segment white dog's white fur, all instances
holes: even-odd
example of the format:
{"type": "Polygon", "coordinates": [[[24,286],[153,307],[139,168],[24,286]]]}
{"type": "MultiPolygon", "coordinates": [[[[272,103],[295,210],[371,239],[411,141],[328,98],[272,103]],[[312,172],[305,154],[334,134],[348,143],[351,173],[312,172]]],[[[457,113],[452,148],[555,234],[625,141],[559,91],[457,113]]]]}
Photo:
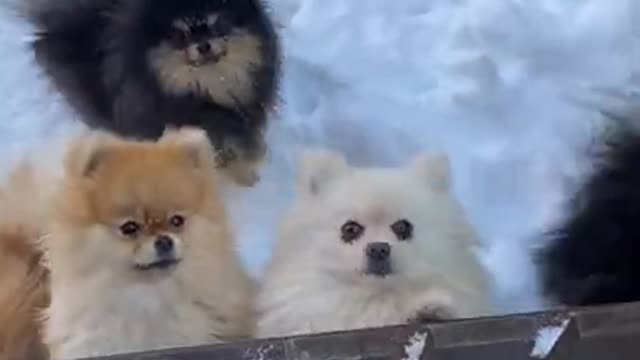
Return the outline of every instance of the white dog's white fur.
{"type": "Polygon", "coordinates": [[[275,337],[309,333],[326,332],[401,324],[420,315],[450,318],[482,316],[491,314],[490,288],[487,273],[473,253],[477,238],[451,190],[448,158],[442,154],[420,155],[403,169],[359,168],[350,167],[340,155],[326,151],[308,151],[303,157],[299,178],[299,187],[297,197],[290,211],[283,217],[280,238],[258,298],[258,337],[275,337]],[[372,242],[388,242],[391,246],[392,275],[385,277],[378,277],[364,274],[365,245],[372,242]],[[351,245],[341,241],[340,228],[348,220],[357,221],[365,227],[365,233],[351,245]],[[390,229],[390,225],[399,219],[408,219],[414,226],[414,236],[408,241],[399,241],[390,229]]]}

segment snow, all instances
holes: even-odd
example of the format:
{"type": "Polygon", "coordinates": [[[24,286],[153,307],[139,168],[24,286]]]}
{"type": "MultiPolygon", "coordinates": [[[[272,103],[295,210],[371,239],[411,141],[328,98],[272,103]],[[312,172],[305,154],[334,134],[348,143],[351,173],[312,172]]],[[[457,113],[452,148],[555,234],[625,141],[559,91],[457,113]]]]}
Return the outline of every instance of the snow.
{"type": "Polygon", "coordinates": [[[416,332],[409,340],[409,344],[404,347],[405,353],[407,356],[402,359],[404,360],[418,360],[422,358],[428,335],[427,331],[424,333],[416,332]]]}
{"type": "MultiPolygon", "coordinates": [[[[536,279],[528,254],[540,230],[559,215],[558,203],[585,166],[581,152],[597,129],[599,117],[589,104],[599,104],[604,98],[593,89],[610,89],[626,92],[640,80],[639,5],[635,0],[394,0],[272,0],[272,9],[278,21],[286,53],[282,89],[283,102],[268,134],[272,152],[262,174],[263,180],[254,190],[236,189],[229,194],[230,205],[238,231],[243,257],[253,273],[259,275],[268,259],[280,211],[288,204],[293,190],[296,157],[304,146],[323,146],[343,151],[355,165],[397,165],[421,150],[446,150],[453,163],[456,190],[485,243],[479,254],[495,276],[496,298],[503,312],[534,310],[542,306],[536,290],[536,279]]],[[[4,169],[34,145],[44,146],[54,155],[63,139],[82,126],[74,123],[71,112],[40,76],[25,43],[30,29],[6,9],[1,9],[0,56],[0,161],[4,169]]]]}
{"type": "Polygon", "coordinates": [[[252,348],[248,348],[243,355],[243,359],[258,360],[267,360],[279,356],[274,354],[275,353],[277,354],[279,349],[272,345],[264,345],[259,347],[256,349],[252,348]]]}
{"type": "Polygon", "coordinates": [[[544,327],[538,330],[533,349],[530,354],[531,358],[543,359],[547,358],[566,329],[569,323],[569,320],[564,320],[561,325],[557,326],[550,326],[544,327]]]}

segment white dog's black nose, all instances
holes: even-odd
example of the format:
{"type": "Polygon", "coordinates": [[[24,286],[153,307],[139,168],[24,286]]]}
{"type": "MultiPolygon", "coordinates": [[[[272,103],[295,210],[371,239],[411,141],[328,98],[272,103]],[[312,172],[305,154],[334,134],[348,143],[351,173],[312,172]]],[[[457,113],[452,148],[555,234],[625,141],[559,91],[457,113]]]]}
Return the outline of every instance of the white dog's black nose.
{"type": "Polygon", "coordinates": [[[377,242],[367,244],[365,249],[366,261],[366,268],[365,272],[372,275],[382,277],[389,275],[392,271],[391,256],[391,247],[389,243],[377,242]]]}
{"type": "Polygon", "coordinates": [[[164,235],[159,235],[155,241],[154,246],[158,255],[166,255],[171,253],[174,249],[174,242],[172,238],[168,236],[164,235]]]}
{"type": "Polygon", "coordinates": [[[391,249],[390,245],[387,243],[378,242],[374,242],[367,245],[366,250],[366,254],[368,258],[374,261],[386,261],[390,258],[391,249]]]}

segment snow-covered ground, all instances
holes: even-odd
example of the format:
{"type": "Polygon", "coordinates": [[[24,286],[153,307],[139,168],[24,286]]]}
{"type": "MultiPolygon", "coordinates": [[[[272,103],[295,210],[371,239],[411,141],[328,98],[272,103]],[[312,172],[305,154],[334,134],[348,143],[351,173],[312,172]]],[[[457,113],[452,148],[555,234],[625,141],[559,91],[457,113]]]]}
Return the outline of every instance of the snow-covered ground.
{"type": "MultiPolygon", "coordinates": [[[[343,150],[355,164],[380,165],[400,164],[421,149],[447,150],[453,163],[455,188],[484,241],[483,258],[496,277],[498,299],[503,311],[525,311],[540,307],[528,253],[539,231],[558,215],[558,201],[583,167],[580,150],[589,141],[599,116],[583,103],[601,99],[592,94],[602,88],[627,91],[640,75],[640,3],[632,0],[272,0],[273,11],[280,24],[286,54],[282,92],[283,103],[269,134],[272,152],[259,186],[251,190],[237,190],[229,197],[242,245],[243,255],[253,272],[259,274],[268,258],[279,214],[292,195],[296,157],[304,145],[320,146],[343,150]]],[[[18,155],[44,140],[62,138],[80,126],[73,124],[69,111],[41,78],[25,45],[30,30],[4,9],[0,10],[0,163],[5,170],[18,155]]]]}

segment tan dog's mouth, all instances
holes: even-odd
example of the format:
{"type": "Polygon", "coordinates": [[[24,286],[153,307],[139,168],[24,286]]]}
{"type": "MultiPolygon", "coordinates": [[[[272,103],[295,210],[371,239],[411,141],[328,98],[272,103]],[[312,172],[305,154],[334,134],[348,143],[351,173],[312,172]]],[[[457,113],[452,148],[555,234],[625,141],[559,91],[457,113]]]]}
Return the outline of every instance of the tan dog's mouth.
{"type": "Polygon", "coordinates": [[[155,269],[162,269],[162,270],[171,268],[175,266],[180,263],[181,259],[175,258],[168,258],[164,259],[160,259],[154,262],[146,264],[135,264],[135,269],[143,271],[155,269]]]}

